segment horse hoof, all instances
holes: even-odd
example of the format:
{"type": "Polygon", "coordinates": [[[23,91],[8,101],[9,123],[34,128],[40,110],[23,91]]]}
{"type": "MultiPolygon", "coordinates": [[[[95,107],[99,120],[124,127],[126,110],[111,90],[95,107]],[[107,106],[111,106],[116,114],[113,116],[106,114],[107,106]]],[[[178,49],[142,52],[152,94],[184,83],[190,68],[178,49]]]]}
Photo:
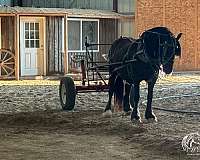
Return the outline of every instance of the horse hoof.
{"type": "Polygon", "coordinates": [[[149,123],[156,123],[157,122],[157,118],[156,117],[154,118],[148,118],[147,121],[149,123]]]}
{"type": "Polygon", "coordinates": [[[141,124],[142,122],[141,118],[139,119],[137,119],[133,118],[132,120],[131,118],[131,122],[134,124],[141,124]]]}
{"type": "Polygon", "coordinates": [[[146,118],[147,122],[152,122],[150,123],[154,122],[157,122],[157,118],[155,114],[152,112],[146,112],[145,115],[145,120],[146,118]]]}
{"type": "Polygon", "coordinates": [[[112,117],[112,113],[111,110],[106,110],[103,114],[102,113],[103,117],[108,117],[108,118],[112,117]]]}

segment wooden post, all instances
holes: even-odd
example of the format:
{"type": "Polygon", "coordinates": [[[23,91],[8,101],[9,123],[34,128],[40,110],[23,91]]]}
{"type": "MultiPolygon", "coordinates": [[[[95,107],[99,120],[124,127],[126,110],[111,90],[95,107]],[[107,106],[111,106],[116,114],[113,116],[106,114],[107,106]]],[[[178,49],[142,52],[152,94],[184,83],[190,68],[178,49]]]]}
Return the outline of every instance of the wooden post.
{"type": "Polygon", "coordinates": [[[64,18],[64,74],[68,73],[68,54],[67,50],[68,46],[68,41],[67,26],[67,15],[65,15],[64,18]]]}
{"type": "Polygon", "coordinates": [[[2,34],[1,27],[1,16],[0,19],[0,50],[2,46],[1,45],[2,38],[1,35],[2,34]]]}
{"type": "Polygon", "coordinates": [[[113,10],[116,12],[118,12],[118,1],[117,0],[113,0],[113,10]]]}
{"type": "Polygon", "coordinates": [[[14,21],[15,21],[14,23],[14,27],[15,37],[14,35],[15,39],[14,41],[15,49],[15,76],[16,80],[19,80],[19,23],[20,19],[18,13],[16,16],[15,14],[14,21]]]}
{"type": "Polygon", "coordinates": [[[81,60],[81,66],[82,80],[82,85],[85,85],[86,79],[86,75],[85,62],[84,60],[81,60]]]}
{"type": "Polygon", "coordinates": [[[47,59],[46,44],[46,17],[44,17],[42,18],[42,22],[43,26],[42,24],[43,28],[43,35],[41,36],[44,36],[43,41],[43,63],[44,61],[43,68],[43,75],[46,76],[47,74],[47,59]]]}

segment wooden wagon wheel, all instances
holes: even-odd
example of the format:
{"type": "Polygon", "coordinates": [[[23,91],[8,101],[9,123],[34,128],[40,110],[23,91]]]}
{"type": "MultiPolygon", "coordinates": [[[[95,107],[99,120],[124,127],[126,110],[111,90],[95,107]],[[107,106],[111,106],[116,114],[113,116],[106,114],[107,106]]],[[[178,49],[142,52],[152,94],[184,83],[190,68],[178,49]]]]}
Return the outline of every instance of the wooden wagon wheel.
{"type": "Polygon", "coordinates": [[[13,75],[13,74],[15,70],[15,58],[14,54],[10,51],[5,49],[0,49],[0,77],[7,77],[13,75]]]}

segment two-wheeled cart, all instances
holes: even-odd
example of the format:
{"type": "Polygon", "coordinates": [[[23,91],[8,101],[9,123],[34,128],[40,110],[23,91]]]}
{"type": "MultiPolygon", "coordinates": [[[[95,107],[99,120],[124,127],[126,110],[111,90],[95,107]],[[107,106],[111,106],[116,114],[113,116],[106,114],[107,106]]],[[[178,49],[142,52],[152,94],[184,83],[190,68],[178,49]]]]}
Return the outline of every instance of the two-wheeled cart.
{"type": "Polygon", "coordinates": [[[60,101],[61,105],[64,110],[70,110],[74,109],[75,104],[76,94],[80,93],[95,92],[101,92],[108,91],[109,85],[108,87],[109,70],[108,72],[109,64],[106,62],[98,61],[94,61],[93,46],[110,45],[112,44],[89,44],[86,37],[85,45],[86,51],[84,55],[78,56],[80,55],[75,55],[71,57],[69,57],[73,63],[79,63],[80,68],[81,72],[81,85],[76,85],[73,79],[69,76],[65,76],[61,78],[60,82],[59,91],[60,101]]]}

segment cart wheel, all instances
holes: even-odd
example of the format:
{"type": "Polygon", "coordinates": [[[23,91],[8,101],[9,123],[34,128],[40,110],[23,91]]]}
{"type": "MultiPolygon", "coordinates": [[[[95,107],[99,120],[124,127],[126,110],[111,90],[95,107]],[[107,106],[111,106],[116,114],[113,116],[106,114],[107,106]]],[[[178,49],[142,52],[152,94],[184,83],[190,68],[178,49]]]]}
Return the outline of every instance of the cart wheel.
{"type": "Polygon", "coordinates": [[[14,75],[15,67],[15,56],[11,51],[3,49],[0,49],[0,77],[8,77],[14,75]]]}
{"type": "Polygon", "coordinates": [[[61,107],[62,105],[63,110],[70,110],[74,109],[75,104],[76,92],[75,85],[73,79],[70,77],[63,77],[60,81],[59,92],[61,107]]]}

